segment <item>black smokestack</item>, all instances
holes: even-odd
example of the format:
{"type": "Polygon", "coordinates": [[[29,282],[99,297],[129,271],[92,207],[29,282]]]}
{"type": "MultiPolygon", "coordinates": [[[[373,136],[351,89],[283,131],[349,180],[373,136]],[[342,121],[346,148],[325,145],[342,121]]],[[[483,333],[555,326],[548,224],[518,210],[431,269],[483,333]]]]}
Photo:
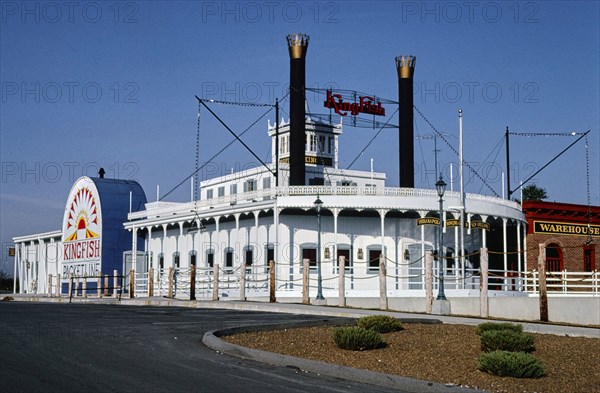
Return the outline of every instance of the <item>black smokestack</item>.
{"type": "Polygon", "coordinates": [[[414,147],[413,102],[413,78],[416,56],[402,56],[396,57],[396,63],[398,76],[399,94],[399,159],[400,187],[414,188],[414,147]]]}
{"type": "Polygon", "coordinates": [[[289,145],[290,151],[289,163],[290,169],[290,174],[289,185],[305,185],[305,75],[305,61],[309,40],[309,36],[304,34],[289,34],[287,38],[290,60],[290,141],[289,145]]]}

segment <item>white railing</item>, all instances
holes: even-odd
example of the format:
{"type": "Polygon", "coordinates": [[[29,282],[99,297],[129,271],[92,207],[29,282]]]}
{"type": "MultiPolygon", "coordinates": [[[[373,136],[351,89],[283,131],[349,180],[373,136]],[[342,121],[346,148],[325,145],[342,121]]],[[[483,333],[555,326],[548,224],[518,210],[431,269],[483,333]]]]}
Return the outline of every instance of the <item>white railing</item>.
{"type": "MultiPolygon", "coordinates": [[[[571,272],[565,270],[558,272],[546,272],[546,286],[548,295],[556,294],[569,295],[576,295],[591,294],[595,296],[600,295],[600,271],[588,272],[571,272]]],[[[539,293],[539,271],[527,272],[524,276],[524,282],[525,290],[534,294],[539,293]]]]}
{"type": "MultiPolygon", "coordinates": [[[[432,189],[424,189],[389,187],[328,186],[283,186],[275,188],[264,189],[191,202],[179,203],[167,203],[163,206],[154,206],[150,205],[148,210],[130,213],[127,220],[137,220],[152,217],[168,216],[182,214],[189,214],[196,211],[213,207],[233,205],[271,200],[278,196],[326,195],[377,196],[404,197],[426,197],[438,199],[437,191],[432,189]]],[[[521,211],[519,203],[497,197],[475,194],[466,194],[466,200],[481,201],[509,207],[521,211]]],[[[454,197],[458,198],[460,193],[447,191],[446,198],[454,197]]]]}

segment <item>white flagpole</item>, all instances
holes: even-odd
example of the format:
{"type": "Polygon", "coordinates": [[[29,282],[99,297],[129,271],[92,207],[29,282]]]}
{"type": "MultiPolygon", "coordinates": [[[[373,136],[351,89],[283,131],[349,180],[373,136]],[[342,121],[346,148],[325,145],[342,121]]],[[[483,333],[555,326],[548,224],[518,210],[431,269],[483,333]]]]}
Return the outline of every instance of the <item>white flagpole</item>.
{"type": "Polygon", "coordinates": [[[464,280],[465,276],[464,243],[464,222],[465,202],[463,168],[463,122],[462,109],[459,109],[459,166],[460,188],[460,198],[461,202],[460,221],[460,259],[462,279],[462,288],[465,289],[465,284],[464,280]]]}

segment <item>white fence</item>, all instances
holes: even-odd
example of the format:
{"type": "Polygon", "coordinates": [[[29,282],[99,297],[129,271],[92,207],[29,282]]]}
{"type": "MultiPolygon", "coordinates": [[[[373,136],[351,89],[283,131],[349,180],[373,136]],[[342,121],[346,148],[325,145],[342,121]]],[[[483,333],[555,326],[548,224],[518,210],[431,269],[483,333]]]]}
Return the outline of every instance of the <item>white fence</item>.
{"type": "MultiPolygon", "coordinates": [[[[73,297],[104,297],[111,296],[141,297],[156,296],[183,299],[244,300],[248,298],[269,296],[270,283],[269,268],[262,266],[246,266],[242,268],[222,268],[215,264],[215,268],[182,268],[152,269],[148,272],[131,272],[123,276],[112,275],[101,278],[95,277],[74,277],[70,280],[57,280],[57,276],[49,276],[49,296],[69,295],[73,297]]],[[[395,273],[396,269],[389,267],[386,271],[384,282],[378,269],[368,274],[357,275],[355,269],[346,268],[344,274],[344,292],[346,297],[373,296],[380,291],[380,286],[385,285],[387,297],[405,296],[412,291],[419,297],[425,289],[425,276],[421,273],[400,276],[395,273]]],[[[546,284],[548,295],[600,296],[600,272],[570,272],[565,270],[560,272],[546,272],[546,284]]],[[[487,285],[488,291],[539,293],[539,273],[535,271],[521,272],[515,271],[489,270],[487,285]]],[[[284,296],[302,296],[305,284],[310,294],[314,296],[318,281],[316,269],[310,268],[306,275],[302,268],[297,269],[288,265],[279,265],[279,269],[288,272],[285,279],[281,276],[276,279],[274,284],[278,294],[284,296]]],[[[446,269],[443,280],[445,290],[458,290],[479,291],[481,278],[479,269],[466,269],[464,276],[458,270],[446,269]]],[[[322,276],[322,289],[331,295],[333,291],[339,291],[340,283],[339,269],[322,276]]],[[[439,271],[434,266],[432,273],[432,284],[434,291],[439,289],[439,271]]]]}

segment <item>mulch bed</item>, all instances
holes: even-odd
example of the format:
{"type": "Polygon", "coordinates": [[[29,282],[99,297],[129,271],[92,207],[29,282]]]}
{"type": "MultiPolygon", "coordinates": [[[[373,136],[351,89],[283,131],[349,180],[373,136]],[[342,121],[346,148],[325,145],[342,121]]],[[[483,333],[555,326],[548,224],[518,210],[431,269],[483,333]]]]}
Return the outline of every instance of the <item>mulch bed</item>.
{"type": "Polygon", "coordinates": [[[442,383],[449,383],[496,392],[554,392],[558,393],[585,392],[598,392],[600,384],[600,339],[535,334],[535,354],[547,367],[548,376],[538,379],[521,379],[491,375],[477,370],[477,360],[480,354],[479,337],[475,333],[475,327],[462,325],[432,324],[405,324],[405,330],[384,335],[387,347],[374,350],[357,352],[339,349],[332,341],[332,327],[316,327],[249,333],[223,337],[226,341],[239,345],[257,349],[375,371],[442,383]]]}

